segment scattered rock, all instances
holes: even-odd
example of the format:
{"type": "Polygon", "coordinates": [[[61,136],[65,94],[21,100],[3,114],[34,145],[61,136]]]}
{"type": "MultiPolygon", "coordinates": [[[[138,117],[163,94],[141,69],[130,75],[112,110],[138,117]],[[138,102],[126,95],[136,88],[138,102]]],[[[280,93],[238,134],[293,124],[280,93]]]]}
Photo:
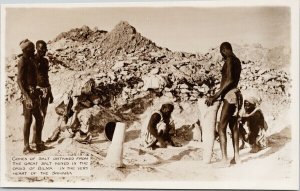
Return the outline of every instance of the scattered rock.
{"type": "MultiPolygon", "coordinates": [[[[48,57],[50,64],[49,74],[53,92],[57,95],[63,95],[70,87],[75,91],[79,90],[83,82],[91,78],[95,79],[96,85],[105,100],[106,106],[110,107],[118,96],[124,104],[129,100],[135,99],[146,92],[154,90],[161,93],[156,96],[164,95],[176,100],[195,101],[200,97],[214,91],[220,86],[221,72],[223,61],[218,48],[211,49],[205,54],[193,54],[182,52],[173,52],[165,48],[158,47],[155,43],[144,37],[130,24],[122,21],[110,32],[96,29],[92,30],[86,26],[61,33],[53,40],[48,42],[48,57]]],[[[290,96],[291,82],[290,75],[284,67],[289,64],[290,51],[284,47],[269,49],[264,48],[260,45],[249,45],[245,46],[233,45],[234,52],[240,59],[242,63],[242,72],[239,86],[243,90],[253,89],[265,94],[266,99],[286,104],[290,102],[290,96]]],[[[14,56],[7,60],[6,71],[6,102],[17,101],[21,96],[17,83],[17,63],[20,56],[14,56]]]]}

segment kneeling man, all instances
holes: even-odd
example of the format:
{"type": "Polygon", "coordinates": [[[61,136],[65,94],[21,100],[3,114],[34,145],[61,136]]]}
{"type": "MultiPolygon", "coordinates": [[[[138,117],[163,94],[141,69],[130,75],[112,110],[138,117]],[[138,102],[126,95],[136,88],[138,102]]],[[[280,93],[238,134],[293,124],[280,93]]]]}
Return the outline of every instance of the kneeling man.
{"type": "Polygon", "coordinates": [[[173,120],[171,118],[171,113],[172,113],[174,109],[174,105],[170,103],[167,103],[162,105],[160,110],[152,114],[147,126],[144,128],[148,128],[143,132],[141,136],[142,140],[142,145],[147,148],[150,148],[154,149],[158,147],[165,148],[168,146],[166,145],[176,146],[171,137],[172,136],[172,132],[174,133],[175,132],[175,128],[173,120]]]}
{"type": "MultiPolygon", "coordinates": [[[[249,128],[240,128],[240,134],[242,135],[243,141],[248,142],[250,144],[252,148],[250,152],[251,153],[255,153],[267,147],[267,143],[266,132],[268,128],[267,124],[264,118],[264,116],[261,110],[258,106],[259,102],[257,98],[253,96],[249,96],[251,97],[245,98],[244,105],[244,112],[241,116],[241,120],[242,124],[247,124],[245,125],[249,128]]],[[[243,144],[240,149],[244,148],[244,142],[243,143],[243,144]]]]}

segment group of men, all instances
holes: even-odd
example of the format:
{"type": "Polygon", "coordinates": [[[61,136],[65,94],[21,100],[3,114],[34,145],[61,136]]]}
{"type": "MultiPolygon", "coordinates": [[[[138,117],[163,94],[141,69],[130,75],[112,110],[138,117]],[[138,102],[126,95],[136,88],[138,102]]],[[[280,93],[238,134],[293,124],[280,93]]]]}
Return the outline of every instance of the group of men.
{"type": "MultiPolygon", "coordinates": [[[[239,150],[239,140],[240,134],[244,141],[248,142],[253,145],[254,150],[265,146],[265,136],[262,135],[261,129],[266,130],[266,125],[261,110],[256,109],[257,103],[251,99],[244,101],[245,114],[239,117],[239,110],[241,110],[243,103],[243,97],[238,87],[241,71],[241,62],[234,54],[230,43],[225,42],[220,45],[220,52],[225,61],[221,71],[222,77],[219,91],[212,96],[207,98],[205,103],[210,107],[217,100],[223,101],[218,129],[220,144],[222,155],[222,162],[225,166],[230,163],[240,163],[239,150]],[[233,137],[234,158],[230,161],[228,160],[227,151],[227,140],[226,131],[228,125],[231,130],[233,137]],[[250,128],[250,132],[241,131],[240,125],[246,122],[250,128]]],[[[25,119],[24,128],[24,155],[31,152],[42,151],[46,149],[41,137],[48,104],[54,102],[48,75],[49,65],[48,60],[44,57],[47,51],[47,44],[43,41],[36,41],[36,54],[34,54],[35,50],[34,44],[26,39],[20,43],[23,54],[18,64],[18,84],[22,93],[23,114],[25,119]],[[36,146],[36,150],[32,149],[29,144],[30,127],[34,115],[36,122],[33,132],[33,140],[36,146]]],[[[177,146],[172,139],[175,129],[174,124],[171,118],[171,114],[174,110],[174,106],[171,102],[162,105],[160,110],[153,113],[147,123],[146,130],[143,135],[144,142],[144,146],[153,148],[160,147],[164,148],[168,145],[177,146]]]]}
{"type": "Polygon", "coordinates": [[[26,154],[47,149],[42,140],[42,131],[44,124],[45,117],[47,112],[48,103],[53,103],[53,97],[50,84],[48,75],[49,65],[48,61],[45,57],[47,50],[47,45],[45,41],[40,40],[36,42],[36,55],[35,52],[35,45],[27,39],[20,42],[20,47],[23,53],[19,61],[18,66],[18,71],[17,82],[21,91],[22,95],[22,100],[24,120],[24,126],[23,130],[24,138],[24,146],[23,153],[26,154]],[[32,117],[35,117],[35,124],[33,130],[33,141],[36,147],[36,151],[31,148],[29,143],[30,129],[32,122],[32,117]]]}
{"type": "MultiPolygon", "coordinates": [[[[222,77],[219,91],[212,96],[207,98],[205,102],[208,106],[212,106],[215,101],[219,100],[223,101],[222,106],[220,119],[217,132],[218,131],[222,155],[222,159],[220,163],[223,166],[240,163],[239,149],[244,148],[245,142],[248,142],[252,148],[250,152],[253,153],[258,151],[266,147],[266,134],[267,126],[263,115],[256,98],[247,96],[244,101],[241,92],[238,88],[238,84],[240,79],[241,69],[241,62],[234,54],[230,43],[225,42],[220,45],[220,52],[225,61],[221,73],[222,77]],[[228,125],[232,133],[234,156],[232,160],[228,161],[227,150],[227,127],[228,125]],[[242,137],[242,146],[239,148],[239,138],[242,137]],[[246,131],[243,124],[247,123],[248,130],[246,131]],[[244,105],[244,112],[240,114],[243,103],[244,105]]],[[[156,147],[160,147],[164,148],[168,145],[179,146],[172,141],[171,129],[174,129],[174,124],[171,119],[171,114],[174,109],[173,104],[167,103],[169,104],[163,104],[160,110],[153,113],[149,120],[148,125],[145,126],[147,130],[142,133],[142,141],[144,146],[150,148],[155,149],[156,147]]]]}
{"type": "MultiPolygon", "coordinates": [[[[221,163],[228,164],[227,149],[227,142],[226,131],[228,124],[233,134],[234,157],[232,163],[240,163],[239,152],[239,133],[238,118],[234,113],[241,108],[242,102],[242,96],[240,91],[237,87],[240,79],[241,67],[241,62],[234,54],[230,43],[225,42],[220,45],[220,52],[225,60],[224,64],[221,71],[222,77],[219,91],[212,96],[207,98],[205,102],[208,106],[214,105],[212,104],[220,98],[223,102],[218,131],[219,135],[221,149],[222,155],[222,159],[221,163]]],[[[171,126],[167,122],[170,115],[174,108],[174,107],[169,106],[170,109],[165,109],[162,107],[159,112],[155,112],[151,117],[148,124],[146,133],[144,133],[144,141],[146,146],[154,148],[158,146],[165,147],[169,143],[174,144],[169,137],[165,135],[168,130],[171,126]],[[158,124],[162,121],[165,123],[165,127],[162,129],[160,129],[158,124]],[[169,114],[164,114],[167,112],[169,114]]]]}

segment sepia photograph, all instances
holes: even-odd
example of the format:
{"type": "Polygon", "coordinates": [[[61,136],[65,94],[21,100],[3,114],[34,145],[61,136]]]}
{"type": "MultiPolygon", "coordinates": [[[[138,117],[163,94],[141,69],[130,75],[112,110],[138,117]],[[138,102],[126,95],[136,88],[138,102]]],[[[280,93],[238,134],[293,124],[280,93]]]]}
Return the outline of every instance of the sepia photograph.
{"type": "Polygon", "coordinates": [[[217,1],[98,3],[80,4],[1,4],[1,187],[79,188],[186,189],[275,189],[294,190],[299,188],[299,1],[217,1]]]}

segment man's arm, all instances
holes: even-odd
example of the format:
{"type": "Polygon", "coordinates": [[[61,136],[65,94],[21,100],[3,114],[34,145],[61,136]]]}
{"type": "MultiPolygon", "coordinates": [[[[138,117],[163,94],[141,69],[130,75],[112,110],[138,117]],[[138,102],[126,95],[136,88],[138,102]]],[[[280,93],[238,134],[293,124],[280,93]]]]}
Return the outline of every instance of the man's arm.
{"type": "Polygon", "coordinates": [[[25,97],[27,99],[29,98],[29,94],[28,93],[25,89],[24,81],[25,79],[25,64],[23,59],[21,58],[18,63],[18,68],[17,83],[22,93],[25,97]]]}
{"type": "Polygon", "coordinates": [[[208,106],[212,105],[215,101],[229,89],[231,88],[234,83],[233,68],[234,67],[233,64],[232,58],[228,58],[227,60],[226,58],[226,69],[225,74],[226,76],[225,81],[220,88],[220,90],[213,96],[208,98],[205,102],[208,106]]]}
{"type": "Polygon", "coordinates": [[[74,99],[70,98],[67,104],[67,108],[66,109],[67,111],[66,112],[68,116],[71,111],[73,106],[73,100],[74,99]]]}
{"type": "Polygon", "coordinates": [[[216,100],[227,91],[231,88],[234,83],[233,68],[234,70],[233,66],[234,67],[233,63],[232,58],[228,58],[226,61],[226,66],[227,64],[226,70],[226,74],[225,74],[227,78],[226,78],[224,83],[223,84],[220,88],[220,89],[213,97],[214,101],[216,100]]]}
{"type": "Polygon", "coordinates": [[[48,59],[44,58],[46,60],[44,61],[46,66],[46,70],[45,74],[47,79],[47,84],[49,87],[49,103],[53,103],[53,99],[54,100],[52,92],[51,87],[49,80],[49,74],[48,76],[49,68],[49,64],[48,59]]]}
{"type": "Polygon", "coordinates": [[[159,122],[160,122],[161,118],[161,117],[158,113],[154,113],[151,117],[148,124],[148,130],[150,133],[151,134],[162,144],[165,145],[164,141],[158,134],[157,127],[156,127],[159,122]]]}
{"type": "Polygon", "coordinates": [[[46,79],[46,83],[49,87],[50,85],[48,72],[49,72],[49,64],[48,59],[44,58],[43,57],[45,66],[44,70],[45,69],[44,75],[46,76],[44,76],[46,79]]]}
{"type": "Polygon", "coordinates": [[[174,122],[172,118],[170,118],[170,120],[168,124],[167,125],[166,131],[164,132],[168,133],[172,130],[175,130],[175,126],[174,122]]]}

